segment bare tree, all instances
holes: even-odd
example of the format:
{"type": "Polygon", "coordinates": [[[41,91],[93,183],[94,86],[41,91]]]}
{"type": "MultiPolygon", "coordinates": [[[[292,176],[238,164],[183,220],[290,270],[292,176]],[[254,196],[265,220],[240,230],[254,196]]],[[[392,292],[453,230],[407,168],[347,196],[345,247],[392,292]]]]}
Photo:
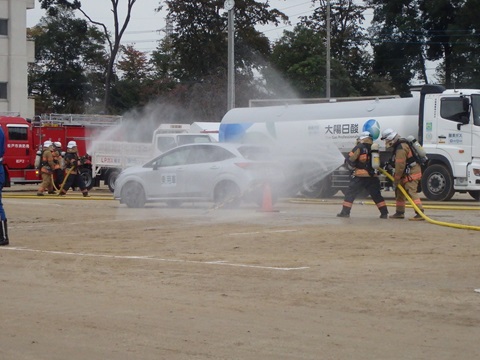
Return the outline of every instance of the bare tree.
{"type": "Polygon", "coordinates": [[[58,6],[72,9],[80,11],[91,23],[100,27],[106,36],[109,48],[109,57],[105,82],[104,111],[106,113],[110,113],[110,104],[111,84],[114,79],[114,70],[116,57],[120,49],[120,43],[123,35],[130,21],[131,17],[132,9],[137,0],[127,0],[127,12],[122,24],[119,18],[119,4],[120,0],[110,0],[112,7],[113,20],[114,22],[113,35],[108,31],[107,26],[103,23],[96,21],[81,8],[81,2],[78,0],[40,0],[41,8],[46,9],[49,15],[54,16],[58,13],[58,6]]]}

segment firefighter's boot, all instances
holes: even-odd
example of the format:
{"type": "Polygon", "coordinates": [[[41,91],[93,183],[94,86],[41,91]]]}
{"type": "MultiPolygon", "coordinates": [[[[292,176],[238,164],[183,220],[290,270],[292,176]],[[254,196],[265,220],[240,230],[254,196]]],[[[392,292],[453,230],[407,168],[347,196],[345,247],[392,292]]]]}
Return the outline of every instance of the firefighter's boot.
{"type": "Polygon", "coordinates": [[[387,206],[383,206],[379,208],[381,215],[380,214],[380,219],[388,219],[388,210],[387,206]]]}
{"type": "Polygon", "coordinates": [[[349,208],[345,206],[343,206],[341,212],[337,214],[337,217],[349,218],[350,216],[350,208],[349,208]]]}
{"type": "MultiPolygon", "coordinates": [[[[415,210],[416,215],[413,217],[408,220],[415,221],[424,221],[425,219],[416,211],[415,210]]],[[[422,214],[424,211],[422,208],[421,210],[422,214]]]]}
{"type": "Polygon", "coordinates": [[[394,214],[389,216],[389,218],[394,219],[404,219],[405,217],[404,212],[402,212],[396,211],[394,214]]]}
{"type": "Polygon", "coordinates": [[[4,246],[9,245],[8,231],[7,226],[7,220],[5,219],[6,220],[2,220],[0,224],[0,246],[4,246]]]}

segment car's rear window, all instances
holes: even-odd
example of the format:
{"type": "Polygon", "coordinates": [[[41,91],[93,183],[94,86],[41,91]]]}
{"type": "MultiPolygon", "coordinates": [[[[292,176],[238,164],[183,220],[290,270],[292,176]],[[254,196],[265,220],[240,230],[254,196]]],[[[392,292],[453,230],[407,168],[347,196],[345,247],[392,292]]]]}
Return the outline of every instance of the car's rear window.
{"type": "Polygon", "coordinates": [[[254,146],[242,146],[238,148],[238,150],[242,155],[245,158],[249,160],[263,161],[267,160],[271,160],[272,157],[270,149],[266,147],[254,146]]]}
{"type": "Polygon", "coordinates": [[[208,143],[212,142],[210,136],[206,135],[187,135],[182,134],[182,135],[177,137],[178,145],[192,144],[195,143],[208,143]]]}

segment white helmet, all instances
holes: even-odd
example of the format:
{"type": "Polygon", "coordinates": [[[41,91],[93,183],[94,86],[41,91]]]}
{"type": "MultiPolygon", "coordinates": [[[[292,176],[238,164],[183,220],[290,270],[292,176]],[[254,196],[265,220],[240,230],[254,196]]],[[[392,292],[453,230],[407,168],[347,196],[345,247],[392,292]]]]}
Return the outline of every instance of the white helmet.
{"type": "Polygon", "coordinates": [[[70,148],[77,147],[77,143],[74,141],[69,141],[67,145],[67,148],[70,148]]]}
{"type": "Polygon", "coordinates": [[[48,140],[44,142],[43,145],[44,148],[47,148],[53,145],[52,141],[48,140]]]}
{"type": "Polygon", "coordinates": [[[391,141],[397,136],[397,132],[390,128],[384,130],[382,134],[381,140],[391,141]]]}
{"type": "Polygon", "coordinates": [[[372,137],[369,131],[365,131],[361,133],[360,132],[359,139],[359,140],[363,140],[369,137],[372,137]]]}
{"type": "Polygon", "coordinates": [[[55,142],[54,143],[55,147],[59,148],[63,147],[62,146],[61,142],[57,142],[59,141],[55,142]]]}

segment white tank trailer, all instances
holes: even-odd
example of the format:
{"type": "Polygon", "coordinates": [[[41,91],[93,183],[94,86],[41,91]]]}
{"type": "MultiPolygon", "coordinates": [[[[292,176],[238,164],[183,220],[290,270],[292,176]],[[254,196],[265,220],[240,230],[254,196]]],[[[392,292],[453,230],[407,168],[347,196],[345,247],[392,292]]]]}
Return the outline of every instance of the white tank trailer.
{"type": "MultiPolygon", "coordinates": [[[[426,198],[431,200],[444,201],[451,199],[455,192],[468,193],[476,200],[480,200],[480,89],[463,89],[447,90],[439,85],[424,85],[409,98],[379,99],[299,105],[244,108],[235,108],[226,113],[221,122],[219,133],[219,141],[240,142],[264,142],[269,138],[285,143],[289,143],[289,137],[304,133],[305,141],[310,134],[321,133],[326,142],[332,142],[344,156],[352,149],[359,134],[363,131],[369,131],[380,148],[380,155],[382,164],[391,157],[390,149],[385,149],[385,143],[380,139],[383,129],[392,128],[403,137],[413,135],[425,149],[429,160],[424,166],[421,188],[426,198]],[[289,123],[289,132],[277,130],[289,123]]],[[[309,197],[329,197],[347,188],[349,180],[349,171],[342,165],[314,184],[298,190],[309,197]]]]}

